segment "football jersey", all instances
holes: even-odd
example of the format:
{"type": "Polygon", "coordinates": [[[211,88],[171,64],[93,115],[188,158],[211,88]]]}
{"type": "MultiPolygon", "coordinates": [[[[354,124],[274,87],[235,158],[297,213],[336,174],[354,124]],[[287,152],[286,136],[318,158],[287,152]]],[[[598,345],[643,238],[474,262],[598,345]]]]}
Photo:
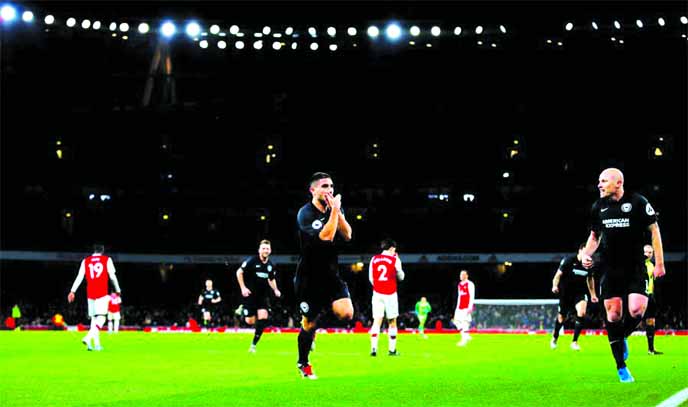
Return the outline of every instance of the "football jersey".
{"type": "Polygon", "coordinates": [[[214,289],[210,290],[204,289],[202,293],[201,292],[201,297],[203,297],[203,305],[206,306],[210,306],[217,305],[216,303],[212,303],[212,299],[220,298],[220,294],[218,290],[214,289]]]}
{"type": "Polygon", "coordinates": [[[577,256],[571,255],[563,258],[560,263],[559,269],[562,273],[562,279],[560,283],[561,292],[565,295],[588,294],[587,281],[587,277],[593,273],[593,271],[586,269],[578,259],[577,256]]]}
{"type": "MultiPolygon", "coordinates": [[[[336,243],[340,238],[336,232],[334,241],[323,241],[319,238],[319,234],[324,226],[328,221],[332,210],[329,207],[324,213],[314,206],[311,201],[298,210],[297,218],[298,234],[300,250],[300,256],[297,265],[296,272],[297,276],[307,276],[311,278],[324,280],[338,275],[338,252],[336,243]]],[[[340,212],[345,213],[342,207],[340,212]]]]}
{"type": "Polygon", "coordinates": [[[383,254],[377,254],[371,260],[369,269],[374,291],[381,294],[394,294],[397,290],[397,269],[398,259],[397,257],[383,254]]]}
{"type": "Polygon", "coordinates": [[[468,281],[459,282],[458,287],[458,294],[457,309],[468,309],[472,306],[473,300],[472,296],[474,295],[474,284],[470,280],[466,280],[468,281]]]}
{"type": "Polygon", "coordinates": [[[626,191],[618,202],[608,198],[602,198],[595,202],[592,208],[592,214],[591,230],[594,231],[600,242],[601,263],[613,266],[625,266],[631,264],[640,264],[644,261],[643,248],[647,241],[648,226],[657,221],[657,216],[652,206],[644,196],[626,191]]]}
{"type": "Polygon", "coordinates": [[[109,278],[108,263],[109,257],[104,255],[93,255],[84,258],[85,276],[87,283],[87,298],[94,299],[108,296],[108,284],[109,278]]]}
{"type": "Polygon", "coordinates": [[[269,289],[268,280],[274,280],[276,276],[276,270],[274,264],[268,259],[264,264],[261,260],[259,255],[255,255],[245,260],[241,265],[245,285],[252,291],[256,289],[261,290],[269,289]]]}
{"type": "Polygon", "coordinates": [[[120,312],[121,304],[122,301],[120,296],[116,295],[110,295],[110,300],[108,308],[108,312],[113,313],[120,312]]]}

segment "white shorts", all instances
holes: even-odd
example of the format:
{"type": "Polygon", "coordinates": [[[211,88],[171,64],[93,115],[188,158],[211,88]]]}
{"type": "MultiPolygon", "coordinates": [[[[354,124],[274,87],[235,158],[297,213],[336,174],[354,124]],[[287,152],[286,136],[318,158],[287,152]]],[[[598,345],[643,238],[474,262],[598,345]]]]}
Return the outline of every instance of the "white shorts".
{"type": "Polygon", "coordinates": [[[470,314],[467,309],[456,309],[455,312],[454,317],[454,321],[459,323],[464,322],[470,323],[472,320],[471,312],[470,314]]]}
{"type": "Polygon", "coordinates": [[[121,319],[121,315],[120,312],[108,312],[107,320],[117,320],[119,321],[121,319]]]}
{"type": "Polygon", "coordinates": [[[396,293],[392,294],[381,294],[373,291],[372,300],[372,315],[374,319],[385,317],[385,313],[387,319],[392,319],[397,318],[399,314],[398,309],[398,297],[396,293]]]}
{"type": "Polygon", "coordinates": [[[109,301],[109,297],[108,295],[95,299],[88,298],[88,314],[90,318],[97,315],[101,315],[105,316],[108,312],[109,301]]]}

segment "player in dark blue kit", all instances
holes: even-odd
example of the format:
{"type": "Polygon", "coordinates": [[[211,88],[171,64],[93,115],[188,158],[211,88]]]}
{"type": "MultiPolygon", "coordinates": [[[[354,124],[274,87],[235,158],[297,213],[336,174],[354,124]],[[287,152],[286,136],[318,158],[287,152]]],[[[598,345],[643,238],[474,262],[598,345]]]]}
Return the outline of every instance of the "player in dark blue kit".
{"type": "Polygon", "coordinates": [[[335,195],[332,179],[327,173],[317,172],[311,177],[309,187],[312,197],[311,201],[302,207],[297,214],[298,232],[300,247],[300,255],[294,280],[296,300],[302,315],[301,329],[298,338],[298,368],[304,378],[315,379],[308,357],[314,337],[317,319],[321,312],[331,308],[335,316],[341,319],[352,320],[354,311],[347,285],[339,276],[336,240],[337,235],[347,241],[352,238],[352,229],[346,219],[341,206],[341,195],[335,195]]]}
{"type": "Polygon", "coordinates": [[[255,325],[255,330],[254,337],[248,352],[255,353],[257,344],[260,339],[268,321],[268,312],[269,306],[268,301],[269,291],[271,290],[277,298],[281,297],[281,293],[277,287],[275,276],[276,272],[275,266],[269,259],[271,252],[271,243],[267,240],[262,240],[259,245],[258,255],[250,257],[244,261],[236,273],[237,279],[244,299],[243,306],[243,313],[246,322],[250,325],[255,325]]]}
{"type": "Polygon", "coordinates": [[[643,248],[649,233],[655,256],[654,278],[665,276],[665,269],[661,236],[655,211],[646,198],[639,194],[624,191],[624,176],[618,169],[609,168],[600,173],[598,187],[601,198],[592,205],[592,214],[591,231],[582,256],[583,265],[587,268],[592,267],[592,254],[600,248],[599,272],[601,296],[604,300],[607,317],[606,325],[610,346],[615,360],[620,382],[634,382],[633,378],[625,363],[628,356],[628,348],[626,339],[637,327],[647,307],[648,299],[646,292],[647,276],[643,253],[643,248]],[[625,308],[628,314],[624,318],[625,308]]]}
{"type": "Polygon", "coordinates": [[[201,308],[201,312],[203,317],[203,324],[205,328],[207,325],[213,326],[213,321],[216,317],[216,312],[222,299],[218,290],[213,289],[213,281],[209,279],[205,282],[206,289],[201,294],[198,299],[198,304],[201,308]]]}
{"type": "Polygon", "coordinates": [[[553,279],[552,292],[560,294],[559,308],[552,339],[550,345],[552,349],[556,349],[560,330],[569,315],[575,313],[576,318],[575,323],[573,340],[571,344],[571,349],[579,351],[580,347],[578,343],[578,339],[584,323],[584,319],[586,315],[588,298],[593,304],[598,302],[594,284],[594,280],[592,271],[585,268],[581,262],[581,256],[586,244],[582,244],[579,248],[577,255],[564,257],[561,261],[558,269],[553,279]]]}

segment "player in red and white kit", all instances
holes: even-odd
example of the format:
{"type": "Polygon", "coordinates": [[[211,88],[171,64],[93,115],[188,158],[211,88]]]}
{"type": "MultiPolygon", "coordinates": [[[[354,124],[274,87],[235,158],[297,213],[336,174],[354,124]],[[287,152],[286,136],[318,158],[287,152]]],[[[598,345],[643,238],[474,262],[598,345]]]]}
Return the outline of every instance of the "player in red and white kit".
{"type": "Polygon", "coordinates": [[[396,348],[397,327],[396,320],[399,314],[398,310],[397,279],[404,280],[404,275],[401,262],[396,252],[396,243],[390,239],[386,239],[381,242],[382,253],[374,256],[371,260],[369,268],[369,280],[373,286],[372,305],[373,325],[370,330],[371,340],[371,356],[376,356],[379,336],[383,318],[386,314],[388,322],[388,336],[389,340],[388,355],[393,356],[398,355],[396,348]]]}
{"type": "Polygon", "coordinates": [[[108,321],[108,333],[118,333],[119,327],[121,316],[121,304],[122,300],[118,293],[114,292],[110,294],[109,298],[108,313],[107,317],[108,321]]]}
{"type": "Polygon", "coordinates": [[[88,312],[91,321],[90,328],[86,336],[82,340],[89,351],[94,349],[98,351],[102,350],[100,343],[99,330],[105,325],[109,302],[108,287],[108,280],[112,281],[115,290],[119,295],[121,292],[115,272],[116,272],[113,261],[110,257],[103,255],[104,249],[102,245],[95,245],[93,254],[85,258],[81,263],[78,274],[68,295],[68,302],[71,303],[75,300],[75,293],[85,276],[87,284],[86,288],[87,292],[88,312]],[[93,340],[93,346],[90,344],[93,340]]]}
{"type": "Polygon", "coordinates": [[[472,318],[471,315],[474,306],[475,292],[475,287],[473,282],[468,279],[468,273],[466,270],[462,270],[460,274],[460,281],[458,285],[458,293],[457,304],[453,320],[456,327],[461,333],[461,341],[457,343],[457,346],[465,346],[468,341],[472,339],[468,332],[472,318]]]}

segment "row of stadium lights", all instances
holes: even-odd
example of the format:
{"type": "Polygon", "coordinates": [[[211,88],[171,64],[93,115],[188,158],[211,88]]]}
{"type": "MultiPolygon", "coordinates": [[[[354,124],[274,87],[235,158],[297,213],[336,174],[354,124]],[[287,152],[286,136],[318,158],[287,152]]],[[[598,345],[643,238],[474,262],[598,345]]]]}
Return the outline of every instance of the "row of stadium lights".
{"type": "MultiPolygon", "coordinates": [[[[370,25],[365,32],[370,39],[375,40],[379,38],[383,31],[388,40],[394,42],[400,40],[404,35],[404,30],[398,23],[389,23],[382,31],[377,25],[370,25]]],[[[295,32],[294,27],[287,27],[283,34],[278,32],[272,33],[271,27],[265,26],[261,31],[253,34],[256,39],[253,43],[253,49],[263,49],[263,38],[272,35],[276,40],[285,37],[299,38],[299,34],[295,32]]],[[[200,24],[194,21],[189,21],[185,26],[185,34],[196,42],[201,37],[208,37],[208,32],[204,32],[200,24]]],[[[108,27],[114,38],[118,31],[123,34],[122,39],[128,39],[127,35],[132,28],[128,23],[111,22],[108,27]]],[[[171,21],[165,21],[157,31],[165,38],[172,38],[177,34],[178,30],[176,25],[171,21]]],[[[16,8],[10,5],[4,5],[0,11],[0,17],[3,23],[14,21],[17,17],[16,8]]],[[[85,19],[80,22],[81,29],[100,30],[103,26],[102,22],[85,19]]],[[[408,28],[409,45],[416,45],[414,40],[421,36],[422,29],[415,25],[408,28]]],[[[210,34],[225,38],[228,34],[222,31],[219,25],[214,24],[209,27],[210,34]]],[[[151,27],[146,21],[137,25],[138,34],[146,35],[151,31],[151,27]]],[[[232,25],[228,30],[230,34],[238,38],[242,38],[246,36],[237,25],[232,25]]],[[[28,23],[34,22],[34,14],[29,10],[22,12],[22,20],[28,23]]],[[[431,36],[436,38],[443,34],[442,29],[436,25],[431,27],[428,31],[431,36]]],[[[48,27],[57,23],[55,16],[48,14],[42,19],[48,27]]],[[[337,36],[338,31],[335,27],[331,26],[326,29],[327,36],[333,39],[337,36]]],[[[65,22],[66,27],[75,28],[78,22],[75,17],[69,17],[65,22]]],[[[307,27],[307,34],[314,39],[318,37],[318,30],[314,27],[307,27]]],[[[350,37],[358,36],[358,30],[354,27],[347,27],[346,34],[350,37]]],[[[273,41],[272,48],[278,50],[287,45],[280,40],[273,41]]],[[[238,50],[246,47],[245,40],[239,39],[233,44],[238,50]]],[[[453,31],[454,36],[460,36],[466,31],[460,26],[456,26],[453,31]]],[[[220,39],[216,44],[218,48],[223,49],[228,47],[227,41],[220,39]]],[[[482,35],[485,30],[483,26],[479,25],[473,29],[476,35],[482,35]]],[[[199,43],[200,48],[208,48],[209,44],[208,40],[202,39],[199,43]]],[[[318,42],[313,42],[309,45],[311,50],[317,50],[319,46],[318,42]]],[[[499,25],[499,32],[506,34],[508,29],[503,25],[499,25]]],[[[330,44],[328,48],[333,51],[339,47],[335,44],[330,44]]],[[[299,45],[292,43],[291,48],[296,49],[299,45]]],[[[478,41],[478,45],[483,45],[483,41],[478,41]]],[[[491,43],[492,47],[496,47],[496,43],[491,43]]],[[[427,47],[432,47],[428,42],[427,47]]]]}

